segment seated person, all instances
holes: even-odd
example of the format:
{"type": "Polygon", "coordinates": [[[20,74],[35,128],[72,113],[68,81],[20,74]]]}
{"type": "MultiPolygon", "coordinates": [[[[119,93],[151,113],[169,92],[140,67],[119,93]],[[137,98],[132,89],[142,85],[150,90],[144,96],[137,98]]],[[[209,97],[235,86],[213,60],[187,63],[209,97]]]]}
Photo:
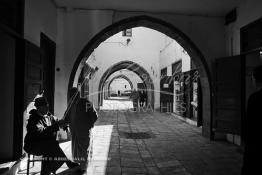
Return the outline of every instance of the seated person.
{"type": "Polygon", "coordinates": [[[24,144],[24,149],[27,153],[37,155],[42,155],[43,157],[42,165],[41,170],[41,175],[46,175],[46,174],[50,175],[51,173],[55,174],[56,170],[60,168],[64,162],[69,168],[73,168],[79,165],[69,160],[68,160],[62,149],[61,149],[57,140],[56,139],[56,134],[60,126],[61,128],[65,127],[64,121],[55,121],[54,116],[48,112],[49,110],[49,106],[47,101],[45,97],[40,97],[35,99],[35,104],[36,109],[31,110],[27,126],[27,133],[25,137],[24,144]]]}

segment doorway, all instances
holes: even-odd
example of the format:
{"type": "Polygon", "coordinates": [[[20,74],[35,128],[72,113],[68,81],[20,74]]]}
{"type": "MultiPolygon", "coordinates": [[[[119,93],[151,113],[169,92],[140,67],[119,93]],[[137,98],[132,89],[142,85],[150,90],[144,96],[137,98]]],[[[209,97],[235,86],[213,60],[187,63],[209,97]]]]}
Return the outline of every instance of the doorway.
{"type": "Polygon", "coordinates": [[[49,103],[49,109],[51,113],[54,113],[54,101],[55,81],[55,66],[56,48],[56,44],[47,36],[43,33],[41,33],[40,40],[41,58],[43,61],[43,86],[44,94],[47,99],[49,103]]]}

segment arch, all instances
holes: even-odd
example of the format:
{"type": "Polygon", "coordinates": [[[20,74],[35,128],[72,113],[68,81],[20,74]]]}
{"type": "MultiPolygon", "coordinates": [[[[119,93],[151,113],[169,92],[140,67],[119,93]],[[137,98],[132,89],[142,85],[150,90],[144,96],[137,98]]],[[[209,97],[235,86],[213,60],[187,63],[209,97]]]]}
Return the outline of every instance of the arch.
{"type": "Polygon", "coordinates": [[[103,105],[103,88],[106,81],[109,77],[112,74],[122,69],[126,69],[132,71],[138,75],[141,79],[145,85],[147,92],[148,101],[152,108],[154,108],[154,87],[152,77],[151,79],[150,75],[143,67],[136,63],[131,61],[121,61],[108,68],[102,76],[99,83],[98,92],[98,103],[99,107],[103,105]]]}
{"type": "Polygon", "coordinates": [[[145,15],[130,17],[119,21],[107,27],[102,30],[91,39],[84,47],[77,58],[74,64],[73,68],[71,72],[68,87],[69,90],[73,85],[74,79],[78,77],[75,76],[81,64],[85,62],[84,57],[88,58],[94,50],[99,44],[107,39],[113,35],[121,31],[129,28],[138,27],[146,27],[161,32],[177,41],[187,52],[190,56],[194,62],[198,69],[200,74],[200,79],[202,86],[201,86],[203,94],[203,109],[202,107],[203,115],[203,135],[206,136],[212,137],[212,122],[213,124],[212,117],[212,94],[211,96],[212,83],[211,74],[206,61],[203,55],[196,45],[192,42],[190,38],[188,37],[181,31],[171,24],[167,22],[157,18],[145,15]]]}
{"type": "Polygon", "coordinates": [[[114,80],[118,78],[122,78],[126,80],[129,84],[131,89],[133,89],[133,84],[129,78],[127,76],[123,75],[118,75],[114,77],[108,82],[107,83],[107,79],[104,86],[104,87],[102,88],[107,90],[104,92],[104,98],[107,99],[108,99],[110,90],[109,88],[111,84],[114,80]]]}
{"type": "Polygon", "coordinates": [[[109,88],[111,84],[115,79],[121,78],[125,79],[130,85],[131,89],[133,89],[133,84],[129,78],[127,76],[123,75],[119,75],[114,77],[109,81],[108,86],[109,88]]]}

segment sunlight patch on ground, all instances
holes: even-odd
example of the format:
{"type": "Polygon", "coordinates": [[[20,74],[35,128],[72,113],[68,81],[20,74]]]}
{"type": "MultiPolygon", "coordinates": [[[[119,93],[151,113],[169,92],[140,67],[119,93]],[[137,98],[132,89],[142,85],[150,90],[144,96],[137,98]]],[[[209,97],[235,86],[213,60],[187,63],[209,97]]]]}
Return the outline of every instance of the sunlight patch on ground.
{"type": "MultiPolygon", "coordinates": [[[[91,152],[89,152],[88,161],[87,174],[98,175],[105,175],[106,173],[107,163],[108,159],[108,155],[110,147],[111,136],[113,131],[113,125],[102,125],[98,126],[94,126],[92,130],[92,138],[90,144],[91,148],[91,152]]],[[[65,153],[68,158],[72,160],[71,145],[71,141],[66,141],[68,142],[60,143],[60,146],[65,153]]],[[[60,175],[70,175],[75,174],[75,169],[68,169],[68,167],[64,164],[59,168],[56,173],[60,175]]],[[[30,166],[30,174],[40,174],[41,167],[41,163],[40,162],[36,162],[34,167],[30,166]]],[[[27,159],[26,159],[21,163],[20,170],[17,174],[17,175],[22,174],[26,174],[26,167],[27,159]]]]}
{"type": "Polygon", "coordinates": [[[90,144],[91,148],[91,153],[89,153],[89,155],[88,159],[89,159],[88,163],[87,174],[97,174],[102,175],[106,174],[106,170],[108,158],[108,154],[110,146],[111,137],[113,129],[113,125],[101,125],[99,126],[95,126],[92,130],[92,140],[90,144]]]}
{"type": "Polygon", "coordinates": [[[103,100],[103,106],[100,107],[101,110],[122,110],[131,109],[133,108],[133,104],[132,101],[126,101],[110,100],[103,100]]]}
{"type": "Polygon", "coordinates": [[[128,97],[110,97],[107,99],[111,100],[109,99],[118,100],[130,100],[130,97],[126,96],[128,97]]]}

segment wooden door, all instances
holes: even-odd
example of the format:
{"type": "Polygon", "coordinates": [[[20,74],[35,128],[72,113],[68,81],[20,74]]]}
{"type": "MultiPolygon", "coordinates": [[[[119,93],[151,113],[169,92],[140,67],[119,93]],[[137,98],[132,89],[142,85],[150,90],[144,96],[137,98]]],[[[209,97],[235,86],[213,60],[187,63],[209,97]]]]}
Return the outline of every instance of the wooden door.
{"type": "Polygon", "coordinates": [[[213,102],[213,135],[217,132],[228,133],[240,135],[241,133],[241,129],[242,111],[241,111],[243,103],[243,88],[244,82],[243,77],[244,67],[243,69],[244,64],[243,60],[241,56],[235,56],[231,57],[216,59],[214,63],[214,82],[213,91],[214,95],[213,102]]]}
{"type": "Polygon", "coordinates": [[[163,76],[165,77],[161,77],[160,84],[160,111],[163,112],[173,112],[173,108],[174,88],[174,82],[172,76],[163,76]]]}
{"type": "Polygon", "coordinates": [[[54,101],[55,81],[55,62],[56,50],[56,46],[54,42],[45,35],[42,32],[41,34],[41,39],[40,43],[41,51],[41,57],[43,65],[43,89],[45,93],[44,94],[47,99],[49,103],[49,109],[51,113],[54,113],[54,101]]]}
{"type": "Polygon", "coordinates": [[[183,83],[182,89],[183,93],[183,102],[185,105],[186,110],[185,111],[182,116],[188,118],[193,119],[193,108],[191,104],[191,103],[193,99],[193,95],[192,80],[192,71],[182,72],[182,77],[181,79],[183,83]]]}
{"type": "Polygon", "coordinates": [[[198,102],[197,117],[197,126],[199,127],[203,125],[203,119],[202,104],[203,106],[202,101],[202,93],[200,79],[199,77],[197,80],[198,87],[197,92],[198,90],[197,95],[198,102]]]}
{"type": "Polygon", "coordinates": [[[25,69],[24,78],[25,82],[24,87],[24,107],[26,110],[27,105],[31,102],[33,101],[37,94],[39,94],[43,89],[43,61],[41,57],[41,55],[40,48],[31,43],[27,41],[25,41],[25,69]]]}
{"type": "Polygon", "coordinates": [[[1,73],[0,74],[0,79],[1,83],[0,92],[1,99],[0,106],[1,114],[0,131],[1,135],[0,148],[0,164],[14,160],[20,156],[21,156],[21,137],[19,137],[21,133],[19,126],[19,121],[18,121],[21,116],[18,110],[20,110],[19,102],[17,98],[19,94],[16,93],[17,88],[16,87],[16,73],[16,65],[15,67],[17,56],[17,51],[16,53],[17,45],[17,38],[4,31],[0,27],[0,57],[1,61],[0,68],[1,73]]]}
{"type": "Polygon", "coordinates": [[[43,61],[41,57],[41,55],[40,48],[33,44],[27,41],[24,41],[24,78],[20,78],[24,80],[24,98],[23,107],[24,111],[23,116],[23,122],[22,126],[23,130],[22,140],[22,144],[23,146],[23,141],[26,134],[26,128],[28,117],[29,117],[28,112],[32,109],[33,105],[33,103],[32,102],[37,95],[42,92],[43,88],[43,61]]]}

